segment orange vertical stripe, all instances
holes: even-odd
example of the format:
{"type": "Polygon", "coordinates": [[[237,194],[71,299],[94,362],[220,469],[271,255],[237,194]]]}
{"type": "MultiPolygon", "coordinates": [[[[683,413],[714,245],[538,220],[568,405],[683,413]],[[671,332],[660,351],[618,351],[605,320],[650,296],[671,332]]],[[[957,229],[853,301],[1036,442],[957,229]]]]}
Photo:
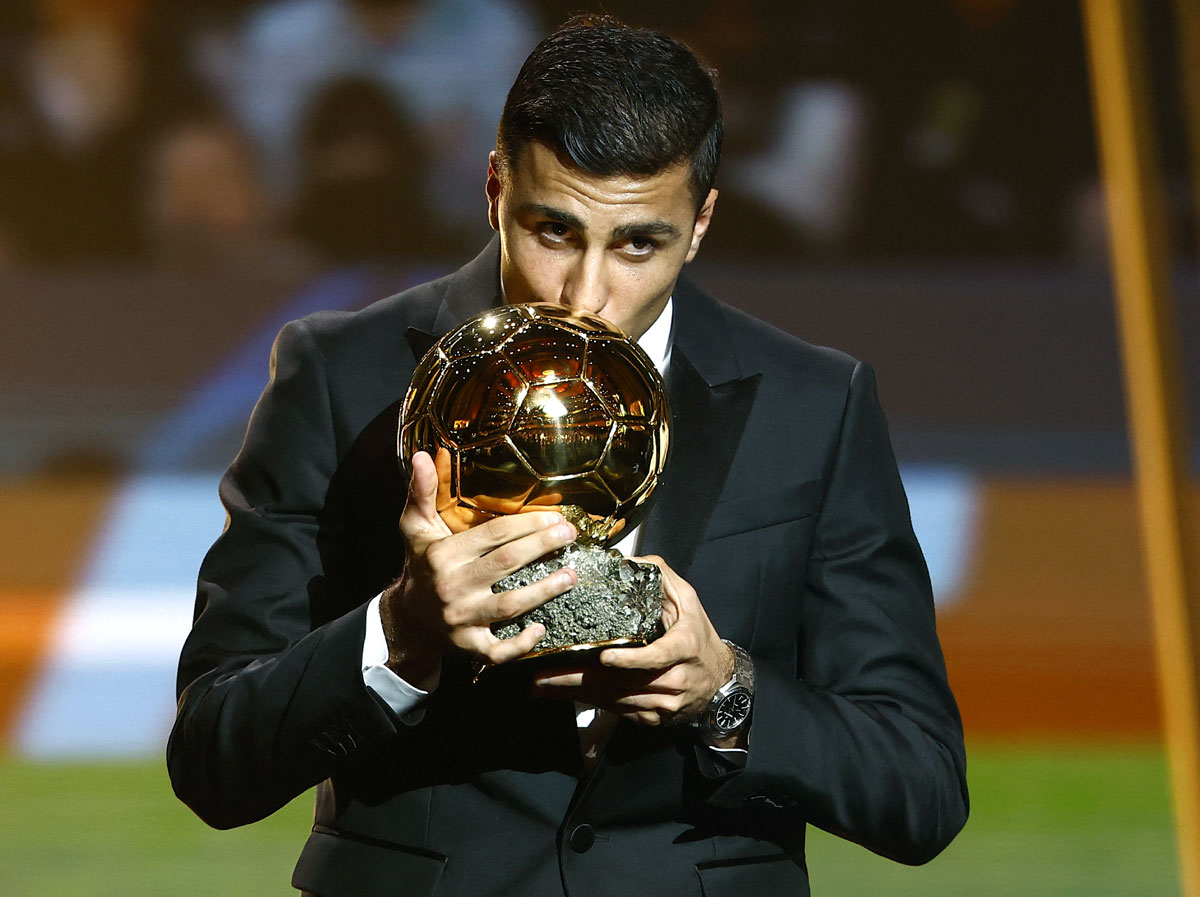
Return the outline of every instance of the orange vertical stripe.
{"type": "Polygon", "coordinates": [[[0,621],[0,746],[9,743],[13,726],[42,665],[54,627],[102,526],[117,484],[112,477],[103,475],[64,475],[0,481],[0,621]]]}

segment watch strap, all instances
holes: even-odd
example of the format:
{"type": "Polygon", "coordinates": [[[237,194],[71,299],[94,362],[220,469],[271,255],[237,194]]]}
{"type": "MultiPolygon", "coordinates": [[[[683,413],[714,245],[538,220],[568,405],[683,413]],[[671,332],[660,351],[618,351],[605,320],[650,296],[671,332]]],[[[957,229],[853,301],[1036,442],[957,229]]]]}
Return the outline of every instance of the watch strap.
{"type": "Polygon", "coordinates": [[[707,735],[718,737],[730,735],[744,726],[749,719],[754,696],[754,668],[752,659],[747,651],[729,640],[722,639],[723,643],[730,648],[734,656],[734,669],[730,679],[717,690],[703,714],[692,724],[707,735]],[[732,711],[736,719],[728,719],[732,711]]]}

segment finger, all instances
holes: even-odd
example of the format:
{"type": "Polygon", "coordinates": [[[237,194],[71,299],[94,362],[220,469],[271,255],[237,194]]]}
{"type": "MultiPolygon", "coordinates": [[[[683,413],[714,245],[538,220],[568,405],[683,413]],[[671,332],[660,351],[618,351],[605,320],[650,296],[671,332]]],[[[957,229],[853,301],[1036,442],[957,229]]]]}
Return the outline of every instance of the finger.
{"type": "Polygon", "coordinates": [[[571,691],[577,700],[598,706],[614,705],[634,695],[654,696],[677,695],[681,689],[666,686],[660,676],[648,679],[642,677],[632,678],[616,678],[606,681],[588,673],[576,671],[560,671],[539,675],[532,683],[534,688],[552,692],[571,691]]]}
{"type": "Polygon", "coordinates": [[[450,535],[450,531],[438,514],[436,505],[438,485],[438,476],[433,460],[427,452],[421,451],[412,456],[412,471],[406,503],[399,522],[401,532],[410,543],[435,540],[450,535]]]}
{"type": "Polygon", "coordinates": [[[688,594],[695,596],[695,591],[688,582],[678,574],[660,557],[656,555],[630,558],[636,561],[653,564],[659,568],[662,575],[664,591],[670,597],[678,603],[683,595],[688,594]]]}
{"type": "MultiPolygon", "coordinates": [[[[571,543],[576,534],[574,527],[559,517],[559,521],[546,528],[537,529],[496,547],[476,559],[466,573],[468,585],[478,588],[488,589],[508,575],[543,557],[571,543]]],[[[536,516],[530,514],[518,516],[536,516]]],[[[552,518],[556,515],[545,515],[552,518]]]]}
{"type": "Polygon", "coordinates": [[[636,561],[653,564],[659,568],[662,576],[663,598],[664,598],[661,618],[664,629],[668,630],[677,623],[684,612],[686,595],[699,604],[699,599],[692,587],[670,567],[664,559],[656,555],[631,558],[636,561]]]}
{"type": "Polygon", "coordinates": [[[518,635],[508,639],[499,639],[488,632],[477,653],[487,661],[496,665],[509,662],[533,651],[546,634],[545,626],[534,622],[521,631],[518,635]]]}
{"type": "Polygon", "coordinates": [[[677,695],[669,693],[637,692],[622,694],[613,694],[594,689],[544,687],[534,684],[529,691],[533,697],[561,700],[570,700],[596,707],[642,724],[661,725],[669,723],[684,710],[684,700],[677,695]]]}
{"type": "Polygon", "coordinates": [[[650,692],[642,692],[623,695],[613,700],[611,709],[618,713],[625,713],[631,711],[652,711],[660,715],[673,716],[681,711],[683,704],[682,698],[674,693],[650,692]]]}
{"type": "Polygon", "coordinates": [[[644,556],[631,556],[630,559],[636,561],[653,564],[661,569],[665,577],[667,576],[678,577],[669,565],[661,556],[655,555],[648,555],[644,556]]]}
{"type": "Polygon", "coordinates": [[[535,678],[534,683],[537,687],[554,688],[577,688],[583,685],[584,677],[582,671],[556,671],[556,672],[540,675],[535,678]]]}
{"type": "Polygon", "coordinates": [[[563,497],[561,493],[547,492],[529,501],[524,507],[544,506],[542,507],[561,507],[563,497]]]}
{"type": "Polygon", "coordinates": [[[472,606],[472,615],[464,620],[469,625],[487,625],[516,618],[540,606],[549,600],[573,588],[577,581],[577,572],[570,568],[563,568],[537,581],[517,589],[488,594],[472,606]]]}
{"type": "Polygon", "coordinates": [[[559,535],[569,541],[574,538],[575,532],[573,526],[565,521],[561,513],[554,511],[539,511],[499,516],[473,528],[463,535],[464,544],[470,545],[477,555],[481,556],[501,546],[521,538],[559,526],[566,527],[560,531],[559,535]]]}
{"type": "Polygon", "coordinates": [[[599,706],[604,706],[631,694],[675,694],[680,690],[668,684],[674,680],[668,674],[640,671],[616,671],[590,666],[582,668],[553,668],[540,671],[533,680],[534,687],[559,692],[566,690],[572,691],[579,700],[599,706]]]}
{"type": "Polygon", "coordinates": [[[598,659],[602,666],[616,669],[639,670],[664,670],[689,659],[689,653],[686,649],[685,640],[674,631],[670,631],[645,647],[633,648],[610,648],[601,652],[598,659]]]}
{"type": "Polygon", "coordinates": [[[437,477],[437,487],[435,499],[435,507],[439,513],[447,510],[457,503],[451,492],[452,459],[448,450],[444,447],[439,447],[434,458],[434,466],[437,477]]]}
{"type": "Polygon", "coordinates": [[[639,725],[650,726],[662,726],[667,723],[660,714],[652,711],[637,711],[639,712],[621,713],[621,717],[639,725]]]}

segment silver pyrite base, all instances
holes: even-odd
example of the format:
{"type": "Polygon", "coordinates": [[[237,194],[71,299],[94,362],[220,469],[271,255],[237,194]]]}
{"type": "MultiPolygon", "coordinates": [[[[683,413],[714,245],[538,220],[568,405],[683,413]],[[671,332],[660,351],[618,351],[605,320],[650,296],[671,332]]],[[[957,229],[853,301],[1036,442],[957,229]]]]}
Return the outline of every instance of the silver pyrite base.
{"type": "Polygon", "coordinates": [[[492,588],[497,592],[511,590],[536,582],[564,566],[573,567],[578,573],[577,585],[516,619],[491,627],[499,638],[511,638],[531,623],[540,622],[546,627],[547,634],[533,651],[523,656],[522,660],[568,651],[586,652],[607,646],[647,644],[660,634],[663,595],[660,569],[652,563],[629,560],[616,550],[574,543],[510,574],[492,588]]]}

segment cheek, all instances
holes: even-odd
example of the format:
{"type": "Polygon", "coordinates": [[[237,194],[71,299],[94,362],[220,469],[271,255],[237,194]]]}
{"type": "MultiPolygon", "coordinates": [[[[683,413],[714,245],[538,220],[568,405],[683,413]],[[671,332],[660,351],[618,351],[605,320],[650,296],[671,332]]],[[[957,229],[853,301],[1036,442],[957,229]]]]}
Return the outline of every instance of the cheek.
{"type": "Polygon", "coordinates": [[[664,299],[678,273],[677,267],[669,264],[632,267],[621,272],[612,299],[612,304],[619,305],[623,311],[635,313],[660,299],[664,299]]]}
{"type": "Polygon", "coordinates": [[[525,295],[509,295],[510,301],[555,301],[561,293],[563,278],[555,259],[522,242],[512,243],[506,256],[505,287],[512,292],[521,291],[525,295]]]}

